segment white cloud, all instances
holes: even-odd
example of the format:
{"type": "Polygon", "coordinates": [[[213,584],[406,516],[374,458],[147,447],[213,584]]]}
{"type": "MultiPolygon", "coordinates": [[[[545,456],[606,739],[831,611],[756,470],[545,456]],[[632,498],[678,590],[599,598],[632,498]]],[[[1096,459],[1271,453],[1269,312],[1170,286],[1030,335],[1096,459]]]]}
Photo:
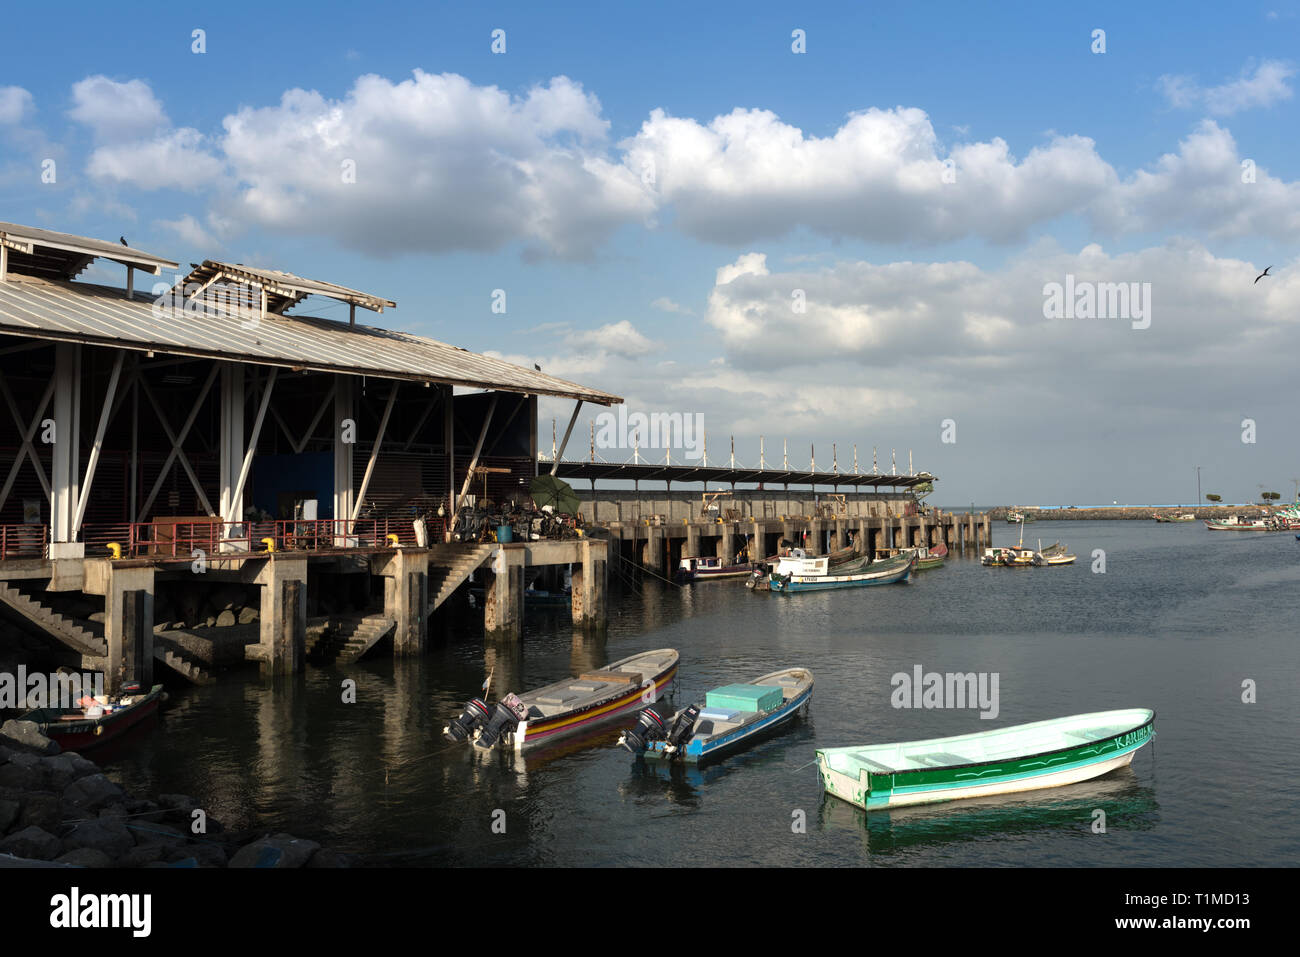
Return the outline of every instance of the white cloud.
{"type": "Polygon", "coordinates": [[[691,311],[687,309],[675,301],[668,297],[658,297],[650,303],[652,307],[665,312],[679,314],[691,314],[691,311]]]}
{"type": "Polygon", "coordinates": [[[197,248],[210,251],[219,245],[218,240],[191,215],[185,214],[175,220],[161,220],[155,221],[155,225],[165,229],[175,235],[183,242],[197,248]]]}
{"type": "Polygon", "coordinates": [[[1183,109],[1203,108],[1212,115],[1227,116],[1247,109],[1267,107],[1290,98],[1294,95],[1288,81],[1296,74],[1295,68],[1286,62],[1266,59],[1251,69],[1249,63],[1237,78],[1218,86],[1202,88],[1193,76],[1181,75],[1163,75],[1157,83],[1172,107],[1183,109]]]}
{"type": "Polygon", "coordinates": [[[204,149],[204,138],[196,129],[180,128],[163,133],[154,138],[101,146],[95,150],[87,164],[88,173],[94,178],[129,184],[145,189],[196,189],[214,186],[223,175],[223,163],[204,149]]]}
{"type": "Polygon", "coordinates": [[[562,75],[519,96],[451,74],[433,75],[419,71],[399,84],[375,75],[362,76],[341,101],[303,90],[285,92],[278,107],[244,108],[225,119],[224,151],[241,186],[227,213],[237,219],[271,228],[331,236],[346,245],[374,253],[462,249],[493,250],[518,239],[530,244],[533,253],[585,259],[618,225],[651,216],[654,202],[635,175],[603,154],[608,125],[596,98],[562,75]],[[355,182],[343,181],[346,163],[355,164],[355,182]]]}
{"type": "Polygon", "coordinates": [[[566,336],[566,344],[571,348],[581,351],[591,351],[627,357],[643,356],[654,348],[656,344],[636,330],[631,321],[623,320],[618,322],[604,325],[596,329],[575,331],[566,336]]]}
{"type": "Polygon", "coordinates": [[[94,75],[77,82],[72,89],[74,108],[69,112],[70,118],[91,128],[98,142],[126,142],[150,135],[169,125],[161,103],[154,95],[149,85],[138,79],[122,82],[114,81],[102,75],[94,75]]]}
{"type": "Polygon", "coordinates": [[[15,125],[22,121],[27,113],[33,108],[33,98],[29,91],[21,87],[15,86],[0,86],[0,125],[15,125]]]}

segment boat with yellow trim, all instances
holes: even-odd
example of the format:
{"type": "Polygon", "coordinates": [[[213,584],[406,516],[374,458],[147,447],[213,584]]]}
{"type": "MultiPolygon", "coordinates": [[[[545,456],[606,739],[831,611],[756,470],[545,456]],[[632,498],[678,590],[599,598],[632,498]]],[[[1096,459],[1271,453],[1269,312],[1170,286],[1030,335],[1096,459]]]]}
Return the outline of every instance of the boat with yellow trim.
{"type": "Polygon", "coordinates": [[[470,700],[442,731],[451,741],[470,741],[476,749],[489,750],[498,747],[519,752],[586,732],[602,723],[609,722],[654,703],[667,692],[676,674],[680,654],[674,649],[657,649],[621,659],[598,670],[587,672],[520,695],[510,693],[491,706],[478,697],[470,700]]]}

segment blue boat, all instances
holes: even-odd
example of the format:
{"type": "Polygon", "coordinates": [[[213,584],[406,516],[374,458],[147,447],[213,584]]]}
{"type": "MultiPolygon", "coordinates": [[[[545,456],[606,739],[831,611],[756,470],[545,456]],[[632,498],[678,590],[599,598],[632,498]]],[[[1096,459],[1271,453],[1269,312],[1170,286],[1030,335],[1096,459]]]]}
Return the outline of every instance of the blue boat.
{"type": "Polygon", "coordinates": [[[810,705],[814,682],[812,672],[804,668],[789,668],[763,676],[748,684],[727,685],[708,692],[704,706],[693,704],[665,720],[653,709],[644,709],[638,717],[637,725],[620,736],[619,745],[650,760],[677,761],[701,764],[751,746],[763,737],[778,730],[795,717],[799,709],[810,705]]]}

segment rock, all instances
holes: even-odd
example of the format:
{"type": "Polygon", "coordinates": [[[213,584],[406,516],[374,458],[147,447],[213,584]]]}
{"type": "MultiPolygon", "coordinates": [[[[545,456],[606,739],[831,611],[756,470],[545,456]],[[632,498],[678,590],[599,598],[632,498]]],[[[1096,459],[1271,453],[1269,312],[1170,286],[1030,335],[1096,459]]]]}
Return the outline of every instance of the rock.
{"type": "Polygon", "coordinates": [[[18,800],[8,799],[0,799],[0,835],[3,835],[18,821],[22,806],[18,800]]]}
{"type": "Polygon", "coordinates": [[[137,822],[133,830],[134,838],[137,845],[151,844],[164,848],[169,848],[188,842],[188,836],[178,829],[165,824],[156,823],[142,824],[137,822]]]}
{"type": "Polygon", "coordinates": [[[0,737],[11,750],[32,752],[41,755],[54,755],[61,752],[60,746],[40,732],[38,725],[34,722],[11,719],[0,726],[0,737]]]}
{"type": "Polygon", "coordinates": [[[112,804],[121,804],[126,798],[121,788],[107,779],[101,772],[76,780],[64,791],[64,799],[75,806],[95,811],[112,804]]]}
{"type": "Polygon", "coordinates": [[[63,839],[63,850],[68,851],[88,847],[102,851],[111,858],[119,859],[134,847],[134,841],[130,830],[120,820],[108,819],[97,819],[75,825],[68,836],[63,839]]]}
{"type": "Polygon", "coordinates": [[[321,848],[311,857],[306,866],[308,868],[328,868],[333,869],[356,867],[357,859],[353,856],[329,849],[321,848]]]}
{"type": "Polygon", "coordinates": [[[315,842],[297,838],[287,834],[277,834],[257,840],[237,851],[230,860],[229,867],[236,868],[264,867],[283,869],[302,868],[321,847],[315,842]]]}
{"type": "Polygon", "coordinates": [[[220,612],[216,618],[216,626],[221,627],[229,627],[237,624],[237,618],[235,614],[232,610],[227,609],[220,612]]]}
{"type": "Polygon", "coordinates": [[[251,607],[245,607],[239,611],[238,622],[241,626],[259,621],[259,609],[251,607]]]}
{"type": "Polygon", "coordinates": [[[61,754],[41,759],[42,765],[57,774],[66,773],[70,776],[69,781],[78,779],[99,773],[99,768],[96,763],[75,752],[65,752],[61,754]]]}
{"type": "Polygon", "coordinates": [[[106,868],[112,866],[112,859],[102,851],[88,847],[81,847],[65,853],[56,858],[56,862],[91,868],[106,868]]]}
{"type": "Polygon", "coordinates": [[[103,624],[107,618],[103,611],[96,611],[86,617],[86,620],[91,622],[103,624]]]}
{"type": "Polygon", "coordinates": [[[45,790],[48,778],[44,769],[39,766],[25,767],[17,763],[11,762],[0,767],[0,788],[23,792],[45,790]]]}
{"type": "Polygon", "coordinates": [[[69,816],[77,817],[82,815],[75,813],[68,815],[58,795],[51,792],[33,792],[25,795],[23,799],[23,807],[18,824],[23,827],[35,826],[48,830],[58,829],[69,816]]]}
{"type": "Polygon", "coordinates": [[[156,844],[148,844],[146,845],[138,845],[131,849],[117,859],[117,866],[125,868],[141,867],[160,862],[163,856],[164,848],[156,844]]]}
{"type": "Polygon", "coordinates": [[[59,839],[48,832],[38,827],[30,826],[11,835],[0,841],[0,853],[10,854],[20,857],[39,860],[52,860],[60,853],[61,847],[59,839]]]}
{"type": "Polygon", "coordinates": [[[162,823],[166,812],[156,803],[148,800],[128,800],[124,806],[127,813],[133,819],[142,823],[162,823]]]}
{"type": "Polygon", "coordinates": [[[199,867],[224,867],[228,864],[226,854],[220,845],[208,843],[195,843],[178,847],[170,851],[165,858],[169,863],[175,863],[190,858],[196,860],[199,867]]]}

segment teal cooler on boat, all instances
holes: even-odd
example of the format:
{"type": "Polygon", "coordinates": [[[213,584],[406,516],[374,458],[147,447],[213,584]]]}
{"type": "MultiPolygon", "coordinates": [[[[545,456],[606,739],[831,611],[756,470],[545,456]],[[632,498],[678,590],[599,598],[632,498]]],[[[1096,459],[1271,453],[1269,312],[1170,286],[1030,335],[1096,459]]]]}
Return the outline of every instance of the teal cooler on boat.
{"type": "Polygon", "coordinates": [[[763,712],[771,710],[782,703],[783,693],[781,687],[740,684],[736,684],[718,688],[708,692],[706,696],[706,704],[709,709],[728,709],[752,712],[763,712]]]}

